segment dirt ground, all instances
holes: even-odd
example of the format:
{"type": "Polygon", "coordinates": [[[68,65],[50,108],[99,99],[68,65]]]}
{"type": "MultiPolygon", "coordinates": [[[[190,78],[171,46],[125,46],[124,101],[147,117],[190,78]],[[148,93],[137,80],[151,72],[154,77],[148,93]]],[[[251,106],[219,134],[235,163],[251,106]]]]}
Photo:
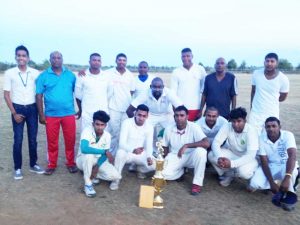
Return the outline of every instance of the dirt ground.
{"type": "MultiPolygon", "coordinates": [[[[107,182],[102,182],[96,187],[97,195],[94,199],[86,198],[82,191],[83,181],[81,173],[69,174],[64,165],[65,160],[62,137],[60,141],[60,150],[58,168],[53,176],[37,175],[29,172],[27,139],[24,135],[23,152],[23,167],[24,179],[19,181],[13,180],[13,170],[12,151],[13,135],[9,112],[2,97],[0,103],[0,154],[0,225],[23,225],[48,225],[117,224],[141,224],[145,225],[152,224],[209,224],[213,225],[226,224],[230,225],[235,224],[300,224],[300,205],[292,212],[286,212],[272,205],[271,200],[272,195],[260,192],[250,193],[245,192],[246,181],[236,180],[231,186],[224,188],[218,185],[215,173],[210,168],[206,172],[203,191],[199,196],[191,196],[189,192],[191,187],[192,173],[186,174],[184,182],[169,182],[162,194],[165,201],[165,209],[144,209],[138,207],[139,188],[141,184],[150,184],[150,177],[144,181],[136,178],[135,174],[129,173],[124,168],[124,178],[121,183],[119,191],[110,191],[107,182]]],[[[281,104],[281,117],[283,128],[294,132],[299,149],[300,137],[299,121],[300,115],[300,75],[288,75],[291,82],[291,89],[287,101],[281,104]]],[[[250,91],[250,75],[238,75],[239,90],[238,105],[249,109],[250,91]]],[[[40,165],[46,166],[46,150],[45,127],[39,126],[38,151],[40,165]]],[[[168,84],[169,74],[161,75],[168,84]]],[[[0,74],[0,87],[3,87],[3,76],[0,74]]],[[[79,132],[77,132],[77,141],[79,138],[79,132]]]]}

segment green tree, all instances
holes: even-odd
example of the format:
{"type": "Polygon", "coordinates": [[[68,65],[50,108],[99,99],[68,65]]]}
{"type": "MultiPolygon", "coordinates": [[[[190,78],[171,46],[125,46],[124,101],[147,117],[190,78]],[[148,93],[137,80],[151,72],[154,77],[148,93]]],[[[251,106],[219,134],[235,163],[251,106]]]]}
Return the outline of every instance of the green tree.
{"type": "Polygon", "coordinates": [[[294,69],[299,70],[300,70],[300,62],[296,68],[294,69]]]}
{"type": "Polygon", "coordinates": [[[232,59],[228,62],[227,67],[229,70],[236,69],[237,69],[237,64],[235,60],[233,59],[232,59]]]}
{"type": "Polygon", "coordinates": [[[238,68],[238,69],[243,70],[247,69],[246,68],[246,62],[244,61],[243,60],[241,64],[238,68]]]}
{"type": "Polygon", "coordinates": [[[286,59],[279,59],[278,66],[279,69],[284,70],[291,70],[293,69],[293,65],[286,59]]]}

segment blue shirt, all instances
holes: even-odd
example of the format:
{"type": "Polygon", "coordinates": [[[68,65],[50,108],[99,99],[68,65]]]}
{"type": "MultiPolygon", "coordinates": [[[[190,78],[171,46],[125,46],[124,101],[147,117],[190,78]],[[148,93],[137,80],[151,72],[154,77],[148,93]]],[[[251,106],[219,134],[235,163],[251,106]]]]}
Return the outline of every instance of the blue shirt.
{"type": "Polygon", "coordinates": [[[235,77],[232,73],[226,72],[224,78],[220,81],[217,80],[216,73],[212,73],[212,74],[206,76],[205,80],[203,93],[206,97],[206,106],[209,107],[214,107],[218,109],[220,115],[227,119],[229,118],[231,100],[233,96],[237,95],[237,82],[235,77]]]}
{"type": "Polygon", "coordinates": [[[74,100],[73,95],[75,84],[76,78],[74,74],[70,71],[63,67],[62,71],[60,75],[56,75],[53,71],[51,67],[50,67],[38,76],[36,83],[36,94],[44,94],[45,112],[45,116],[56,117],[60,117],[67,116],[75,114],[74,107],[74,100]]]}

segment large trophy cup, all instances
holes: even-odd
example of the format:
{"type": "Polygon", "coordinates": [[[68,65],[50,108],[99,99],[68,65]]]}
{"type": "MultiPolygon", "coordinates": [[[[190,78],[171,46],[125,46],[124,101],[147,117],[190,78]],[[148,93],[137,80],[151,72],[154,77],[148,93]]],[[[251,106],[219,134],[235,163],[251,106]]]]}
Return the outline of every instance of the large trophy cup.
{"type": "Polygon", "coordinates": [[[154,195],[153,208],[156,208],[160,209],[164,208],[163,204],[163,200],[160,196],[160,192],[161,193],[163,189],[162,189],[166,184],[166,182],[162,174],[162,172],[164,164],[164,157],[163,159],[164,150],[161,142],[156,142],[156,146],[158,150],[158,155],[156,159],[156,170],[154,175],[152,178],[152,184],[154,187],[155,191],[154,195]]]}

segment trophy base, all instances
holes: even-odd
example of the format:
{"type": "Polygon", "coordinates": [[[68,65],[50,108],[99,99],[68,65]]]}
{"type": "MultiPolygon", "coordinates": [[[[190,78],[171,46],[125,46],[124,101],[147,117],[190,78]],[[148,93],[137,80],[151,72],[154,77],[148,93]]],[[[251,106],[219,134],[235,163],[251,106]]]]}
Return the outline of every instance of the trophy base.
{"type": "Polygon", "coordinates": [[[158,209],[163,209],[165,207],[161,205],[162,206],[159,206],[153,205],[153,208],[158,209]]]}
{"type": "Polygon", "coordinates": [[[162,209],[164,208],[163,204],[163,200],[158,194],[154,199],[153,204],[153,208],[162,209]]]}

